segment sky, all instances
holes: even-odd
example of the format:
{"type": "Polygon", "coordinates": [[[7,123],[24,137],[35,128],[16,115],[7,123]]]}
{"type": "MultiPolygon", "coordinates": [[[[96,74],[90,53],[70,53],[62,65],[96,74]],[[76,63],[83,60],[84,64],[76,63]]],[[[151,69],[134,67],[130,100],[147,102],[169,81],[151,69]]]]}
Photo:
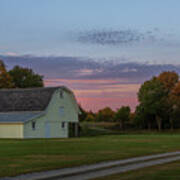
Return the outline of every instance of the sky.
{"type": "Polygon", "coordinates": [[[180,17],[180,0],[117,0],[75,0],[32,0],[28,1],[24,0],[0,0],[0,58],[4,60],[9,69],[18,64],[19,65],[32,68],[38,73],[44,75],[45,86],[53,86],[66,85],[74,91],[78,101],[87,109],[95,111],[106,106],[110,106],[114,109],[118,108],[123,105],[129,105],[134,109],[138,102],[136,97],[139,87],[144,81],[161,72],[167,70],[173,70],[179,73],[180,67],[180,22],[177,17],[180,17]]]}

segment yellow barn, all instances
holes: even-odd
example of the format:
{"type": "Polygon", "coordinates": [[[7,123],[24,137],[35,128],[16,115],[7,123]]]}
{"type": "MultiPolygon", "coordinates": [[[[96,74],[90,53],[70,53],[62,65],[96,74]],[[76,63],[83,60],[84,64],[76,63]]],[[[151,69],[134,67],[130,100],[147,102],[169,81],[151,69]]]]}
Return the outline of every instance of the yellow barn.
{"type": "Polygon", "coordinates": [[[21,89],[8,89],[0,90],[0,138],[66,138],[70,136],[78,136],[78,115],[80,112],[74,95],[72,91],[67,88],[63,86],[61,87],[49,87],[43,88],[21,89]]]}

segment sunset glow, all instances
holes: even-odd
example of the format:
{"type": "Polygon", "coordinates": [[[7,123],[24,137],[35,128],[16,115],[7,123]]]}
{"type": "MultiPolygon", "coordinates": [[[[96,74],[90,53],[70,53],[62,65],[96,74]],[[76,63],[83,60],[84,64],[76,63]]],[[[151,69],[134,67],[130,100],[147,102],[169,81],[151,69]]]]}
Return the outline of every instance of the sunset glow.
{"type": "Polygon", "coordinates": [[[87,1],[81,0],[76,1],[58,0],[32,0],[28,1],[22,0],[0,0],[0,20],[1,24],[0,33],[0,57],[6,65],[8,70],[12,69],[16,65],[29,68],[42,76],[46,86],[66,86],[74,91],[77,99],[85,109],[90,110],[97,111],[102,108],[108,106],[114,109],[119,108],[123,105],[130,105],[133,111],[138,103],[137,98],[137,93],[141,84],[164,71],[174,71],[180,74],[180,21],[176,20],[180,13],[179,9],[180,5],[180,0],[167,0],[149,1],[141,0],[137,1],[129,0],[91,0],[87,1]]]}
{"type": "Polygon", "coordinates": [[[74,92],[79,103],[87,110],[91,110],[95,112],[103,108],[108,106],[115,110],[120,107],[124,105],[129,105],[132,109],[133,112],[135,109],[135,107],[138,103],[137,98],[137,94],[139,87],[140,89],[140,84],[123,84],[122,85],[121,80],[89,80],[91,79],[85,80],[77,80],[57,79],[46,79],[45,81],[45,85],[48,86],[54,86],[63,85],[68,87],[72,89],[74,92]]]}

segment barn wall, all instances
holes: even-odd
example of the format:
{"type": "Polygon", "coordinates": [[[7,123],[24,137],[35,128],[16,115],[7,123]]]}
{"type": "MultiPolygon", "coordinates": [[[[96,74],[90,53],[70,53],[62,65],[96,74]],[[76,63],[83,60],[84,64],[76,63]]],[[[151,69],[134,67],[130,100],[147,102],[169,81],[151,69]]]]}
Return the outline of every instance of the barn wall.
{"type": "Polygon", "coordinates": [[[38,118],[37,118],[33,120],[29,121],[24,124],[24,138],[43,138],[45,133],[44,128],[44,124],[45,120],[43,116],[38,118]],[[36,123],[34,131],[32,128],[32,122],[34,121],[36,123]]]}
{"type": "Polygon", "coordinates": [[[23,124],[13,123],[9,124],[1,123],[0,126],[0,138],[23,138],[23,124]]]}
{"type": "Polygon", "coordinates": [[[60,90],[57,90],[54,94],[50,103],[47,110],[48,114],[47,114],[49,119],[52,120],[68,122],[78,122],[78,114],[75,103],[71,94],[65,91],[64,90],[63,97],[62,99],[60,96],[60,90]],[[62,115],[59,111],[61,107],[64,107],[64,114],[62,115]]]}
{"type": "Polygon", "coordinates": [[[60,90],[56,90],[54,94],[46,111],[46,114],[38,118],[33,120],[34,121],[36,122],[36,128],[34,131],[32,128],[32,121],[25,123],[24,128],[24,137],[27,138],[64,138],[68,137],[68,122],[78,122],[78,114],[75,103],[71,94],[65,91],[63,93],[63,99],[60,95],[60,90]],[[62,123],[64,123],[64,127],[62,127],[62,123]]]}

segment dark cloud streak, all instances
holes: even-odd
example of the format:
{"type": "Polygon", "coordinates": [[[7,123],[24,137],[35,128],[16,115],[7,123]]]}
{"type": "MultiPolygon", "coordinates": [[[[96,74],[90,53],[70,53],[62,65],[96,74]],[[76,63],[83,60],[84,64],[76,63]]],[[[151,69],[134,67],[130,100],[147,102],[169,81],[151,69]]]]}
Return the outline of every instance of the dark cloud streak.
{"type": "Polygon", "coordinates": [[[78,36],[77,41],[81,42],[82,43],[87,43],[103,45],[130,45],[141,42],[145,41],[149,41],[153,42],[157,41],[156,34],[156,33],[154,30],[145,32],[141,32],[134,30],[128,29],[126,30],[105,30],[99,31],[101,30],[95,30],[83,32],[79,33],[78,36]]]}
{"type": "Polygon", "coordinates": [[[3,59],[9,69],[15,65],[19,65],[31,68],[37,72],[41,74],[46,78],[52,78],[75,79],[104,79],[124,79],[128,80],[128,83],[142,83],[143,81],[148,79],[155,75],[156,75],[163,71],[175,71],[180,74],[180,66],[170,65],[159,65],[151,64],[129,63],[112,63],[110,60],[105,62],[100,62],[94,61],[90,59],[73,57],[46,57],[24,56],[0,56],[0,59],[3,59]]]}

